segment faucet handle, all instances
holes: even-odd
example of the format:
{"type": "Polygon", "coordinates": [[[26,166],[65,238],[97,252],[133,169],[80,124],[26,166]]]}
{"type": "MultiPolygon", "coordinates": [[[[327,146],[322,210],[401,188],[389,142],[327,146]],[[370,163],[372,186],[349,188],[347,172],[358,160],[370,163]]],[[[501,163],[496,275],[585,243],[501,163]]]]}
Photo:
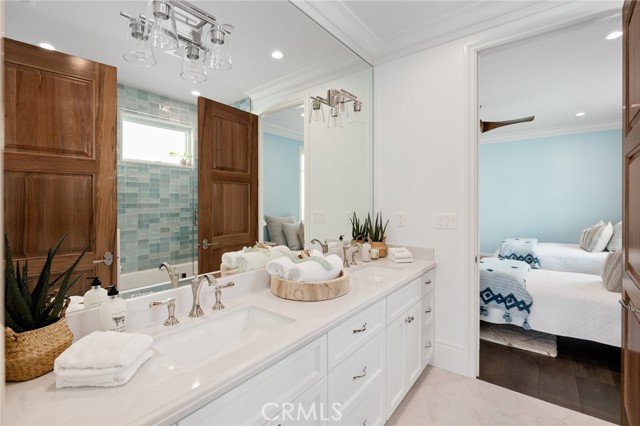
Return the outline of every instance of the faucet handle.
{"type": "MultiPolygon", "coordinates": [[[[215,289],[218,290],[229,287],[232,287],[236,284],[232,281],[231,281],[227,283],[222,285],[216,285],[215,289]]],[[[210,285],[212,285],[211,283],[210,285]]]]}
{"type": "Polygon", "coordinates": [[[168,317],[164,324],[166,326],[170,326],[178,324],[179,320],[175,316],[175,297],[171,297],[161,301],[153,301],[149,303],[149,307],[152,308],[163,305],[167,305],[168,309],[168,317]]]}

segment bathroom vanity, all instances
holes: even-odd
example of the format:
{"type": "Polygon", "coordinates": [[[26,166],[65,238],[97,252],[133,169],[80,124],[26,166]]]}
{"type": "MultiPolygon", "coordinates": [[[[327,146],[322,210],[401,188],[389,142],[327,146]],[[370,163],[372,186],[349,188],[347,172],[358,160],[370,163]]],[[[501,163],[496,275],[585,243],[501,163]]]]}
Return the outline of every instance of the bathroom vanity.
{"type": "MultiPolygon", "coordinates": [[[[24,383],[8,384],[3,417],[6,424],[156,424],[295,425],[385,424],[432,357],[434,348],[434,316],[435,262],[421,261],[403,265],[381,260],[367,265],[350,268],[351,291],[341,298],[320,302],[297,302],[277,298],[269,290],[269,277],[263,269],[219,280],[221,284],[232,279],[236,285],[222,292],[226,310],[212,312],[213,291],[206,287],[201,296],[206,317],[192,319],[187,317],[191,301],[191,289],[183,288],[128,300],[129,331],[154,335],[154,355],[125,386],[114,388],[56,389],[54,373],[24,383]],[[149,300],[176,297],[179,324],[170,328],[162,325],[166,312],[148,309],[149,300]]],[[[77,338],[91,331],[94,309],[70,316],[70,325],[77,338]]]]}

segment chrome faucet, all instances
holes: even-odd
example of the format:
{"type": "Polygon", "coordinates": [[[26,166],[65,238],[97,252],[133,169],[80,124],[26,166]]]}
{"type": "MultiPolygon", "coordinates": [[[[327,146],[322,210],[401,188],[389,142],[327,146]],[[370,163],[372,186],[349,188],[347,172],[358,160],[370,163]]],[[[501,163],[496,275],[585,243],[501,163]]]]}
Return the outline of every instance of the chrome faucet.
{"type": "MultiPolygon", "coordinates": [[[[215,288],[215,295],[216,301],[213,307],[211,308],[214,310],[220,310],[225,309],[225,306],[222,304],[221,299],[221,289],[224,288],[231,287],[235,285],[233,281],[223,285],[216,285],[215,288]]],[[[209,286],[215,285],[215,283],[211,283],[211,282],[210,281],[209,286]]]]}
{"type": "Polygon", "coordinates": [[[327,254],[328,252],[328,245],[326,241],[323,244],[320,240],[316,239],[313,239],[309,242],[312,244],[315,242],[321,246],[322,252],[323,254],[327,254]]]}
{"type": "Polygon", "coordinates": [[[170,326],[178,324],[179,320],[175,316],[175,297],[171,297],[161,301],[153,301],[149,303],[149,308],[153,308],[157,306],[167,305],[168,309],[168,317],[164,324],[166,326],[170,326]]]}
{"type": "Polygon", "coordinates": [[[178,286],[178,273],[173,266],[166,262],[163,262],[159,267],[160,270],[166,270],[169,276],[171,284],[171,288],[177,288],[178,286]]]}
{"type": "Polygon", "coordinates": [[[210,286],[217,282],[214,277],[209,274],[205,274],[198,277],[196,274],[191,282],[191,286],[193,295],[193,304],[190,312],[188,316],[192,318],[197,318],[205,315],[200,305],[199,300],[200,291],[203,281],[207,280],[210,286]]]}
{"type": "Polygon", "coordinates": [[[343,246],[344,259],[343,262],[343,267],[350,267],[349,261],[348,260],[348,256],[351,251],[352,258],[351,265],[357,265],[355,258],[356,252],[357,254],[360,250],[361,244],[359,243],[355,243],[343,246]],[[350,250],[354,248],[356,249],[352,251],[350,250]]]}

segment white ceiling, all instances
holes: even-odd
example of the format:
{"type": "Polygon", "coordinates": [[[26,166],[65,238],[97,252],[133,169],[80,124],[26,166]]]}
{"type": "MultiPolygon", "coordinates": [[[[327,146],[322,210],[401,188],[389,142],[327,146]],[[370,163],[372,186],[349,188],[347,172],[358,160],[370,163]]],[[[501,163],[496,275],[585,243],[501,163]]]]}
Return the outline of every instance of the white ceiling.
{"type": "Polygon", "coordinates": [[[156,67],[145,69],[128,63],[122,59],[128,22],[118,12],[123,11],[133,15],[145,12],[146,1],[133,0],[123,1],[70,1],[24,0],[5,2],[5,33],[7,37],[34,44],[46,41],[52,44],[60,51],[118,67],[118,82],[193,103],[196,99],[189,93],[196,89],[206,97],[229,104],[258,91],[263,93],[282,81],[310,85],[328,69],[349,69],[368,66],[342,44],[287,1],[192,1],[192,3],[214,15],[220,23],[229,23],[235,26],[230,43],[232,49],[233,69],[226,71],[210,71],[206,83],[193,84],[180,79],[181,57],[156,51],[156,67]],[[275,48],[285,53],[285,58],[279,61],[270,57],[275,48]]]}

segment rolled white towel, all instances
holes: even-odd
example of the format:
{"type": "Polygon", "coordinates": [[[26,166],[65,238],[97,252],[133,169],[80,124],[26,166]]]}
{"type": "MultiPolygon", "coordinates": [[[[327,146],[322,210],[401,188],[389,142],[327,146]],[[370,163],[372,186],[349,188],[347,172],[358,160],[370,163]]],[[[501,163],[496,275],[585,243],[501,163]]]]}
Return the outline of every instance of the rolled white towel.
{"type": "Polygon", "coordinates": [[[269,262],[266,266],[267,271],[270,275],[285,279],[288,275],[291,268],[295,266],[294,262],[291,258],[287,256],[283,256],[269,262]]]}
{"type": "Polygon", "coordinates": [[[289,275],[285,278],[291,281],[302,282],[311,282],[331,280],[337,278],[342,270],[343,262],[339,256],[335,255],[329,255],[322,258],[330,265],[331,269],[327,269],[322,263],[311,258],[307,260],[296,264],[289,271],[289,275]]]}
{"type": "Polygon", "coordinates": [[[125,333],[110,331],[96,331],[80,339],[64,351],[54,362],[54,370],[75,369],[96,369],[126,367],[131,365],[145,352],[153,345],[153,338],[145,334],[125,333]]]}
{"type": "Polygon", "coordinates": [[[244,254],[244,253],[243,249],[239,251],[227,252],[223,254],[221,260],[224,265],[228,267],[233,268],[237,266],[237,260],[240,255],[244,254]]]}
{"type": "Polygon", "coordinates": [[[89,386],[94,387],[111,387],[124,385],[132,378],[141,366],[153,356],[153,351],[148,349],[136,359],[128,366],[98,369],[92,368],[79,368],[63,369],[59,368],[56,370],[54,365],[54,371],[56,375],[56,388],[68,388],[89,386]]]}
{"type": "Polygon", "coordinates": [[[266,266],[268,262],[286,255],[290,252],[289,248],[285,246],[278,246],[274,247],[270,247],[266,250],[262,249],[246,252],[236,258],[236,266],[239,272],[245,272],[262,268],[266,266]]]}
{"type": "MultiPolygon", "coordinates": [[[[287,246],[281,245],[279,246],[269,247],[266,249],[259,249],[256,251],[246,251],[245,249],[231,252],[227,252],[223,254],[221,260],[224,265],[230,268],[234,268],[239,267],[238,263],[239,259],[241,259],[246,255],[250,253],[260,253],[265,254],[268,250],[269,256],[268,261],[289,253],[291,251],[287,246]]],[[[246,268],[247,262],[240,261],[246,268]]],[[[265,267],[263,265],[258,267],[265,267]]]]}

